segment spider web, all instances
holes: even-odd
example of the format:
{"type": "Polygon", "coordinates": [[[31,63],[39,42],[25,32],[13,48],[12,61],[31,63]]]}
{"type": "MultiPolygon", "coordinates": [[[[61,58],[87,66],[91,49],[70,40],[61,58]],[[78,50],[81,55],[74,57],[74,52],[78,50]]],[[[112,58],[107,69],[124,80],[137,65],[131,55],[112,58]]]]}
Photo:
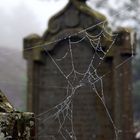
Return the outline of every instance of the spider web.
{"type": "MultiPolygon", "coordinates": [[[[59,122],[58,123],[58,127],[59,125],[57,132],[58,133],[62,136],[62,140],[77,140],[77,138],[74,127],[73,120],[74,116],[73,111],[74,106],[73,105],[73,99],[75,98],[76,92],[78,89],[87,85],[92,89],[94,95],[95,93],[101,102],[103,106],[107,116],[110,122],[114,129],[115,136],[114,140],[118,140],[118,135],[123,131],[118,128],[117,127],[109,110],[106,101],[104,91],[104,86],[103,79],[106,75],[110,74],[110,71],[102,75],[99,74],[98,70],[100,67],[100,65],[104,63],[104,60],[110,51],[110,50],[114,48],[114,44],[117,38],[117,34],[112,34],[108,32],[105,26],[106,25],[106,21],[104,21],[99,23],[72,35],[69,36],[62,39],[59,39],[53,42],[50,42],[50,44],[55,43],[59,41],[65,40],[68,44],[66,53],[60,58],[54,58],[51,53],[47,50],[49,43],[44,46],[43,47],[44,50],[46,54],[51,60],[54,65],[57,69],[60,74],[64,77],[67,82],[67,83],[66,87],[60,87],[66,89],[66,96],[63,100],[63,101],[58,104],[50,109],[42,113],[35,117],[40,125],[43,124],[50,126],[49,125],[50,120],[59,122]],[[76,44],[80,43],[85,40],[89,42],[91,47],[94,51],[93,55],[87,68],[85,72],[81,72],[76,69],[73,57],[73,49],[76,44]],[[70,55],[72,68],[70,72],[71,73],[66,74],[65,72],[59,64],[61,62],[65,60],[68,56],[69,55],[70,55]],[[93,34],[89,32],[93,30],[95,30],[93,29],[100,25],[102,27],[100,31],[100,32],[93,34]],[[109,41],[109,45],[104,48],[102,43],[104,39],[109,41]],[[82,38],[78,40],[73,39],[73,37],[80,35],[78,34],[82,34],[82,38]],[[65,125],[68,121],[70,127],[66,128],[65,125]],[[94,62],[98,57],[98,64],[95,65],[94,62]],[[101,90],[101,92],[98,91],[97,86],[98,84],[101,90]]],[[[41,128],[38,133],[38,137],[40,138],[44,137],[49,138],[53,140],[57,140],[57,139],[54,135],[48,134],[47,135],[46,129],[42,130],[41,128]],[[45,132],[46,136],[42,136],[45,132]]],[[[125,60],[125,61],[118,65],[114,68],[116,70],[121,67],[124,63],[128,62],[132,57],[133,59],[133,45],[131,45],[132,55],[132,56],[125,60]]],[[[25,49],[24,51],[27,51],[31,49],[30,47],[29,49],[25,49]]],[[[34,48],[38,48],[38,46],[32,48],[36,49],[34,48]]],[[[2,138],[4,136],[0,134],[2,138]]],[[[7,137],[4,138],[7,139],[7,137]]]]}
{"type": "MultiPolygon", "coordinates": [[[[104,64],[104,59],[105,59],[109,52],[113,47],[118,35],[117,34],[113,34],[108,32],[105,26],[106,25],[106,21],[104,21],[87,29],[82,31],[77,34],[72,35],[64,38],[64,40],[68,43],[67,48],[67,50],[64,55],[60,58],[54,58],[52,54],[47,49],[48,45],[43,46],[43,48],[46,54],[51,60],[53,64],[54,64],[58,71],[64,78],[67,82],[67,83],[66,87],[61,87],[65,89],[66,89],[66,97],[63,99],[64,100],[49,110],[46,111],[40,114],[35,118],[39,121],[39,125],[44,124],[49,126],[50,119],[52,121],[57,121],[59,126],[57,132],[58,133],[62,136],[62,139],[67,140],[77,140],[77,138],[74,127],[73,118],[74,117],[73,110],[73,99],[75,98],[76,92],[79,88],[83,87],[88,85],[92,90],[93,92],[99,99],[102,104],[108,118],[110,122],[113,127],[115,136],[114,140],[117,140],[118,138],[119,133],[122,133],[122,130],[119,130],[116,125],[107,106],[104,93],[104,89],[103,78],[111,72],[106,73],[103,75],[99,75],[98,73],[98,69],[103,62],[104,64]],[[80,43],[85,40],[89,42],[90,46],[93,50],[93,54],[89,64],[85,72],[81,72],[76,69],[75,66],[73,53],[73,49],[76,45],[76,44],[80,43]],[[65,60],[68,56],[69,55],[71,59],[71,70],[67,75],[66,73],[59,64],[61,62],[65,60]],[[100,32],[92,34],[89,32],[93,30],[98,27],[96,26],[100,26],[101,28],[100,32]],[[109,43],[108,47],[103,48],[103,40],[107,40],[109,43]],[[76,40],[74,39],[78,34],[82,34],[81,38],[76,40]],[[94,60],[95,62],[97,58],[99,63],[95,65],[94,60]],[[97,88],[97,83],[100,88],[100,93],[97,88]],[[67,123],[69,123],[69,127],[64,126],[67,123]]],[[[38,135],[39,138],[44,137],[52,139],[57,140],[57,139],[54,135],[48,134],[48,136],[45,128],[43,131],[40,127],[38,135]],[[41,136],[45,133],[46,135],[41,136]]],[[[115,67],[116,70],[126,62],[123,62],[115,67]]],[[[125,61],[127,61],[131,58],[130,56],[130,58],[125,61]]],[[[133,52],[132,54],[133,57],[133,52]]],[[[133,51],[133,47],[132,50],[133,51]]]]}

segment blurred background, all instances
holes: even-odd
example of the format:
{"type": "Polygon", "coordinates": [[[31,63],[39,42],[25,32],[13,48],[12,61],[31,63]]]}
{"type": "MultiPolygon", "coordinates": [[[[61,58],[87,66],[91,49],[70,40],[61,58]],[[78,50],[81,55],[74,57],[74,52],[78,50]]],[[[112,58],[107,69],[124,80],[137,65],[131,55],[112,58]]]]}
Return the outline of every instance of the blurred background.
{"type": "MultiPolygon", "coordinates": [[[[0,37],[0,88],[7,96],[13,105],[18,109],[22,111],[26,110],[26,92],[27,94],[26,87],[27,80],[26,73],[26,63],[24,59],[22,54],[23,44],[23,38],[28,35],[34,33],[41,35],[47,29],[48,23],[49,18],[63,8],[69,0],[5,0],[0,3],[0,32],[1,30],[0,37]]],[[[113,30],[120,26],[123,27],[130,27],[134,29],[137,33],[137,53],[135,58],[133,61],[133,86],[134,88],[133,93],[134,111],[135,115],[134,116],[136,124],[139,124],[140,118],[140,52],[139,48],[140,42],[140,7],[140,0],[90,0],[86,3],[94,9],[102,13],[107,16],[110,25],[113,30]]]]}

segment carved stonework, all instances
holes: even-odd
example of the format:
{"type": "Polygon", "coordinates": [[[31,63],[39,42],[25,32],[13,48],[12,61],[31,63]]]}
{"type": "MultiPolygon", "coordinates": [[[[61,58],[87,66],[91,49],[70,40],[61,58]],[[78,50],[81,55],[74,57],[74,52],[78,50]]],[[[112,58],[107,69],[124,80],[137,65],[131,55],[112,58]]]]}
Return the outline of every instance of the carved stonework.
{"type": "MultiPolygon", "coordinates": [[[[69,140],[75,139],[79,140],[91,140],[89,139],[98,140],[132,140],[133,134],[133,117],[131,97],[132,91],[132,82],[131,61],[128,63],[123,63],[125,61],[135,52],[134,40],[135,36],[130,29],[118,29],[114,34],[108,26],[107,20],[105,16],[93,10],[86,5],[86,0],[69,0],[69,1],[65,8],[50,19],[48,28],[41,37],[37,35],[33,35],[29,36],[24,39],[24,56],[27,61],[28,71],[28,109],[36,114],[40,116],[40,123],[37,131],[42,132],[39,136],[39,140],[49,140],[53,139],[60,140],[64,139],[69,140]],[[70,69],[75,69],[81,73],[83,73],[87,70],[95,52],[95,60],[91,62],[99,69],[98,74],[102,76],[106,73],[110,73],[103,79],[104,88],[103,88],[105,97],[100,99],[97,93],[98,90],[100,96],[102,94],[101,83],[99,82],[96,91],[92,91],[89,87],[89,79],[93,82],[96,78],[94,77],[86,76],[79,82],[77,78],[74,82],[75,87],[82,87],[77,89],[76,93],[73,98],[73,122],[76,138],[74,136],[72,132],[68,134],[65,130],[69,131],[71,127],[67,121],[63,126],[67,129],[60,131],[58,127],[64,114],[59,118],[57,114],[51,121],[51,119],[47,122],[45,121],[50,117],[46,118],[42,114],[48,110],[52,110],[51,113],[58,114],[55,112],[59,107],[55,108],[55,106],[63,101],[67,95],[65,91],[67,84],[73,77],[70,69]],[[94,43],[90,39],[99,36],[101,45],[96,46],[96,48],[90,44],[94,43]],[[105,98],[106,106],[104,106],[103,100],[105,98]],[[102,65],[98,66],[98,65],[102,59],[102,65]],[[124,64],[120,69],[120,63],[124,64]],[[71,63],[72,60],[74,63],[74,67],[71,63]],[[73,54],[71,56],[71,46],[73,54]],[[101,35],[103,30],[105,34],[101,35]],[[69,42],[78,42],[73,44],[69,42]],[[61,58],[65,60],[61,62],[61,58]],[[62,134],[65,134],[65,139],[62,134]],[[104,58],[102,55],[106,54],[104,58]]],[[[90,73],[94,74],[95,70],[90,73]]]]}
{"type": "Polygon", "coordinates": [[[50,19],[49,23],[49,27],[47,31],[44,33],[43,37],[46,41],[46,38],[49,38],[49,36],[53,36],[59,32],[60,32],[65,29],[70,28],[74,28],[78,27],[79,28],[81,27],[83,29],[89,27],[102,21],[106,20],[105,16],[95,11],[94,12],[87,6],[83,3],[79,1],[73,0],[71,0],[63,10],[56,15],[50,19]]]}

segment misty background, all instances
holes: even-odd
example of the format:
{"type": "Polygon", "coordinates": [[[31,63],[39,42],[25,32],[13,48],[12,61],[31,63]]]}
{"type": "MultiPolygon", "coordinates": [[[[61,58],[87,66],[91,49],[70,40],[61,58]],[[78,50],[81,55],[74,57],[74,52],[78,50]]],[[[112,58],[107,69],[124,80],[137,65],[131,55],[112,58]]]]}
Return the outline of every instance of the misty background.
{"type": "MultiPolygon", "coordinates": [[[[27,94],[26,87],[27,80],[26,73],[26,63],[23,58],[22,52],[23,48],[23,38],[30,34],[35,33],[42,35],[47,28],[48,21],[50,17],[56,13],[64,7],[69,0],[5,0],[0,3],[0,32],[1,30],[0,37],[0,88],[7,96],[11,102],[17,109],[22,110],[26,110],[26,92],[27,94]]],[[[140,92],[139,94],[140,88],[140,63],[139,65],[140,59],[139,47],[140,39],[140,9],[140,0],[105,0],[107,1],[101,0],[88,0],[88,5],[94,9],[97,10],[106,15],[113,30],[114,30],[119,26],[126,27],[130,27],[137,31],[137,54],[135,59],[133,63],[134,70],[134,80],[133,84],[134,88],[134,103],[135,117],[136,119],[140,118],[140,92]]]]}
{"type": "Polygon", "coordinates": [[[54,1],[28,0],[4,0],[4,1],[0,3],[0,32],[1,30],[0,39],[0,88],[7,96],[11,102],[15,107],[16,108],[20,110],[25,110],[26,108],[26,80],[27,82],[26,73],[26,63],[24,59],[23,61],[23,38],[29,35],[29,34],[36,33],[40,35],[47,29],[47,25],[48,19],[58,11],[64,7],[67,2],[66,0],[60,1],[54,1]]]}

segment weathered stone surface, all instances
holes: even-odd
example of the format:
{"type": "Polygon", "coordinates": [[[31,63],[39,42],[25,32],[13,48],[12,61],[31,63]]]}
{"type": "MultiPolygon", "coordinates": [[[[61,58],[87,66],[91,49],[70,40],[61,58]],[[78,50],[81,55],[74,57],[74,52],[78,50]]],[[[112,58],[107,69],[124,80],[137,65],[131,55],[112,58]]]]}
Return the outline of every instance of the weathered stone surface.
{"type": "Polygon", "coordinates": [[[11,105],[6,97],[2,92],[0,89],[0,112],[11,112],[15,111],[14,107],[11,105]]]}
{"type": "Polygon", "coordinates": [[[0,139],[3,140],[9,139],[12,140],[34,140],[35,138],[35,121],[34,114],[32,113],[0,113],[0,139]]]}
{"type": "Polygon", "coordinates": [[[27,112],[20,112],[16,111],[12,105],[10,104],[8,100],[2,92],[0,90],[0,140],[34,140],[36,139],[35,134],[35,117],[33,113],[27,112]]]}
{"type": "Polygon", "coordinates": [[[86,73],[95,52],[88,39],[85,39],[75,44],[71,44],[72,52],[72,58],[71,56],[71,52],[69,44],[69,37],[73,41],[81,40],[85,35],[84,29],[86,28],[90,35],[97,36],[105,27],[109,31],[107,27],[107,22],[105,22],[104,27],[99,24],[107,20],[103,15],[91,10],[83,1],[77,0],[70,0],[67,6],[59,13],[50,19],[48,30],[40,37],[36,35],[33,35],[24,39],[24,56],[27,60],[28,64],[28,109],[38,114],[39,122],[38,128],[39,134],[38,136],[40,140],[48,140],[55,139],[60,140],[65,139],[67,140],[74,139],[73,133],[68,133],[73,127],[77,140],[88,140],[92,139],[97,140],[115,140],[113,139],[122,140],[126,139],[128,140],[132,140],[133,132],[132,126],[133,122],[132,118],[131,87],[132,86],[131,79],[131,61],[125,63],[135,51],[134,42],[131,38],[135,38],[128,29],[121,29],[116,32],[117,36],[117,40],[107,33],[107,38],[101,37],[102,50],[106,51],[109,50],[101,65],[97,66],[101,60],[98,58],[103,54],[96,55],[93,61],[94,67],[98,69],[98,75],[102,76],[102,81],[99,78],[95,85],[99,94],[96,93],[92,86],[87,77],[81,80],[81,76],[79,74],[73,84],[74,74],[70,74],[73,69],[81,73],[86,73]],[[71,90],[67,93],[67,88],[68,90],[71,82],[76,89],[73,96],[71,105],[73,106],[72,111],[73,112],[71,120],[73,124],[67,119],[71,116],[65,117],[61,110],[58,116],[59,109],[65,104],[69,104],[64,102],[66,98],[71,90]],[[65,120],[61,127],[60,123],[63,120],[63,116],[65,120]],[[109,48],[114,39],[113,48],[109,48]],[[100,98],[102,94],[104,90],[104,98],[100,98]],[[83,30],[82,34],[78,34],[83,30]],[[84,83],[84,87],[80,85],[84,83]],[[91,28],[95,25],[95,28],[91,28]],[[102,87],[102,83],[103,81],[103,89],[102,87]],[[65,129],[60,129],[62,127],[65,129]],[[123,65],[123,67],[119,66],[123,65]]]}

